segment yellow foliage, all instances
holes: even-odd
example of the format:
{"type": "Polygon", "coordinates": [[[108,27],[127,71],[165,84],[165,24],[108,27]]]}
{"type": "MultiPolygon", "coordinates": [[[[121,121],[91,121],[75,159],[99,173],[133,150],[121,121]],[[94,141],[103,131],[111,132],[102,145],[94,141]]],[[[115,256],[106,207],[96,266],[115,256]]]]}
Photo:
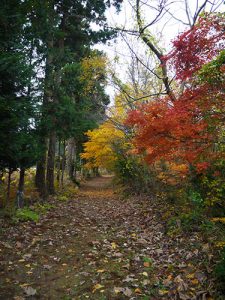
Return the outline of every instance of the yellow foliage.
{"type": "Polygon", "coordinates": [[[219,222],[225,224],[225,217],[218,217],[216,218],[212,218],[211,221],[214,222],[219,222]]]}
{"type": "Polygon", "coordinates": [[[120,140],[124,138],[124,133],[120,130],[115,127],[112,122],[108,121],[100,125],[99,128],[93,130],[86,133],[89,139],[84,145],[84,153],[80,154],[82,158],[87,160],[86,166],[87,168],[100,167],[111,169],[116,161],[116,156],[113,150],[113,146],[116,142],[116,141],[120,140]]]}
{"type": "Polygon", "coordinates": [[[84,91],[87,94],[92,92],[95,85],[97,81],[101,81],[103,77],[106,72],[106,66],[107,60],[106,62],[106,57],[93,55],[94,56],[84,58],[81,63],[82,65],[82,69],[83,71],[81,76],[80,77],[80,81],[82,82],[86,82],[86,87],[84,91]]]}
{"type": "Polygon", "coordinates": [[[217,242],[215,243],[216,247],[220,248],[224,248],[225,246],[225,241],[219,241],[221,242],[217,242]]]}
{"type": "Polygon", "coordinates": [[[174,163],[164,162],[164,166],[161,165],[159,161],[158,163],[155,164],[155,167],[157,171],[157,178],[161,180],[161,181],[170,185],[176,185],[186,178],[186,177],[188,173],[188,167],[186,164],[180,163],[174,163]]]}

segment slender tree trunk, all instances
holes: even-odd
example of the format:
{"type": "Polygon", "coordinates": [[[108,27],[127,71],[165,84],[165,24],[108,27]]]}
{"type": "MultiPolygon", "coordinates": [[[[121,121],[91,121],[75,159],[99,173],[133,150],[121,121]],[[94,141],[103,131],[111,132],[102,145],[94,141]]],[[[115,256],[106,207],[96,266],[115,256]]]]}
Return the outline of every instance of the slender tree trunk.
{"type": "Polygon", "coordinates": [[[55,131],[52,131],[50,136],[49,139],[49,145],[48,152],[47,165],[46,182],[47,190],[49,195],[53,195],[55,193],[54,180],[54,167],[55,161],[56,143],[56,135],[55,131]]]}
{"type": "Polygon", "coordinates": [[[77,177],[77,159],[76,150],[75,152],[74,165],[73,175],[73,179],[76,183],[77,177]]]}
{"type": "Polygon", "coordinates": [[[93,169],[93,173],[95,177],[100,177],[99,168],[98,167],[94,167],[93,169]]]}
{"type": "MultiPolygon", "coordinates": [[[[48,193],[51,195],[55,193],[54,180],[54,167],[55,163],[56,141],[56,130],[54,126],[56,120],[55,111],[53,110],[50,114],[51,119],[53,127],[50,132],[49,135],[49,144],[48,153],[47,168],[46,181],[48,193]]],[[[61,65],[63,61],[64,57],[64,35],[62,35],[56,43],[56,47],[57,46],[59,51],[58,54],[58,59],[59,59],[57,67],[55,69],[55,74],[53,79],[55,83],[55,88],[52,89],[52,98],[51,100],[56,107],[59,101],[57,87],[60,86],[61,82],[61,65]]],[[[66,16],[64,12],[62,15],[61,22],[59,26],[63,33],[65,29],[65,24],[66,16]]],[[[53,48],[53,39],[51,44],[53,48]]]]}
{"type": "Polygon", "coordinates": [[[66,162],[65,149],[66,148],[65,145],[65,141],[64,139],[63,146],[63,150],[62,161],[62,165],[61,180],[61,186],[63,187],[64,182],[64,178],[65,166],[66,162]]]}
{"type": "Polygon", "coordinates": [[[60,177],[61,165],[61,160],[60,162],[61,154],[61,142],[59,138],[58,143],[58,151],[57,166],[57,176],[56,178],[59,186],[60,181],[60,177]]]}
{"type": "MultiPolygon", "coordinates": [[[[52,52],[54,46],[53,35],[52,31],[49,31],[46,44],[47,48],[47,54],[45,64],[45,68],[44,91],[42,107],[42,112],[40,130],[40,136],[39,142],[43,147],[41,155],[39,161],[37,162],[36,177],[35,182],[41,197],[46,200],[48,196],[46,184],[46,155],[48,142],[48,128],[46,124],[46,118],[48,114],[48,105],[52,100],[52,84],[53,62],[53,50],[52,52]]],[[[54,21],[54,3],[52,2],[50,3],[52,11],[50,11],[48,15],[49,19],[49,25],[53,27],[54,21]]]]}
{"type": "Polygon", "coordinates": [[[46,147],[47,143],[46,138],[41,138],[40,140],[42,141],[44,145],[44,149],[42,154],[38,162],[37,163],[36,169],[35,184],[37,188],[41,198],[44,200],[46,200],[48,195],[47,192],[45,179],[46,175],[46,147]]]}
{"type": "Polygon", "coordinates": [[[70,179],[73,180],[74,166],[75,150],[75,140],[74,138],[70,138],[68,141],[67,150],[67,160],[66,158],[67,164],[67,172],[69,176],[70,179]]]}
{"type": "Polygon", "coordinates": [[[8,174],[7,190],[7,204],[9,202],[10,196],[11,181],[11,177],[12,171],[13,170],[9,169],[8,174]]]}
{"type": "Polygon", "coordinates": [[[20,173],[19,182],[17,194],[16,203],[17,208],[23,208],[24,204],[24,189],[25,173],[25,168],[22,167],[20,170],[20,173]]]}
{"type": "Polygon", "coordinates": [[[0,171],[0,184],[3,184],[4,182],[4,172],[2,171],[0,171]]]}

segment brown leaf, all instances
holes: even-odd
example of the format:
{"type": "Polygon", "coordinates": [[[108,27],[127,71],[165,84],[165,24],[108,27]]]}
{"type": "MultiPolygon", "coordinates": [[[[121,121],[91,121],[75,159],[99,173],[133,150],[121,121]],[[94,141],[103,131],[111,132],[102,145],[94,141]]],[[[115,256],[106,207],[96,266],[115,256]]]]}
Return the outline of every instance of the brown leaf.
{"type": "Polygon", "coordinates": [[[26,287],[23,288],[26,295],[29,296],[33,296],[37,293],[36,289],[35,289],[30,286],[26,287]]]}

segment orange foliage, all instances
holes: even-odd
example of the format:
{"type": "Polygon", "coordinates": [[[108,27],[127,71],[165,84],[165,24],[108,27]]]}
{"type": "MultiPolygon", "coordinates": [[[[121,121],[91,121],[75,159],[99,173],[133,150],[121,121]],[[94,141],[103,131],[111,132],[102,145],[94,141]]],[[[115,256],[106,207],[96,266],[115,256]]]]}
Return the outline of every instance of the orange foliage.
{"type": "Polygon", "coordinates": [[[223,70],[225,54],[221,49],[224,44],[225,32],[221,29],[224,22],[223,18],[212,15],[209,19],[205,18],[200,18],[199,24],[195,26],[190,30],[180,35],[174,45],[174,49],[165,60],[173,60],[175,71],[178,79],[186,79],[192,77],[189,82],[182,95],[177,96],[176,100],[172,102],[168,97],[161,98],[147,104],[139,105],[136,110],[130,111],[126,121],[126,125],[134,127],[134,137],[133,141],[137,152],[145,155],[146,161],[150,164],[162,159],[167,161],[172,162],[196,165],[198,172],[204,172],[210,165],[209,160],[212,161],[222,155],[222,153],[214,150],[223,133],[225,101],[225,84],[223,70]],[[209,61],[219,53],[218,60],[209,61]],[[195,39],[195,45],[192,44],[195,39]]]}

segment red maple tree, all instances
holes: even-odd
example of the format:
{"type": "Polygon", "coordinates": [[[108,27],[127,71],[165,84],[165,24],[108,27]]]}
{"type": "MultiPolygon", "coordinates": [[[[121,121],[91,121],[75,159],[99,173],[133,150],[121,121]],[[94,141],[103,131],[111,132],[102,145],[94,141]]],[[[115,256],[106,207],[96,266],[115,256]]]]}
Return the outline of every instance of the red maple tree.
{"type": "Polygon", "coordinates": [[[150,163],[163,159],[170,161],[180,161],[195,164],[200,172],[209,166],[209,156],[211,161],[219,154],[214,149],[221,133],[220,130],[224,120],[225,97],[224,70],[224,57],[214,64],[208,65],[221,52],[224,47],[225,35],[224,19],[218,15],[212,14],[200,18],[198,24],[189,30],[178,36],[177,40],[173,42],[174,48],[168,56],[164,58],[166,63],[166,61],[173,62],[173,67],[176,72],[176,77],[181,80],[192,79],[189,82],[189,87],[184,90],[183,94],[178,96],[176,100],[172,103],[168,97],[161,99],[157,99],[148,104],[140,105],[137,109],[130,112],[126,121],[126,125],[134,126],[135,135],[134,140],[134,145],[139,153],[144,153],[146,160],[150,163]],[[203,66],[207,66],[209,70],[204,70],[200,76],[199,73],[203,66]],[[212,69],[215,74],[213,76],[212,69]]]}

